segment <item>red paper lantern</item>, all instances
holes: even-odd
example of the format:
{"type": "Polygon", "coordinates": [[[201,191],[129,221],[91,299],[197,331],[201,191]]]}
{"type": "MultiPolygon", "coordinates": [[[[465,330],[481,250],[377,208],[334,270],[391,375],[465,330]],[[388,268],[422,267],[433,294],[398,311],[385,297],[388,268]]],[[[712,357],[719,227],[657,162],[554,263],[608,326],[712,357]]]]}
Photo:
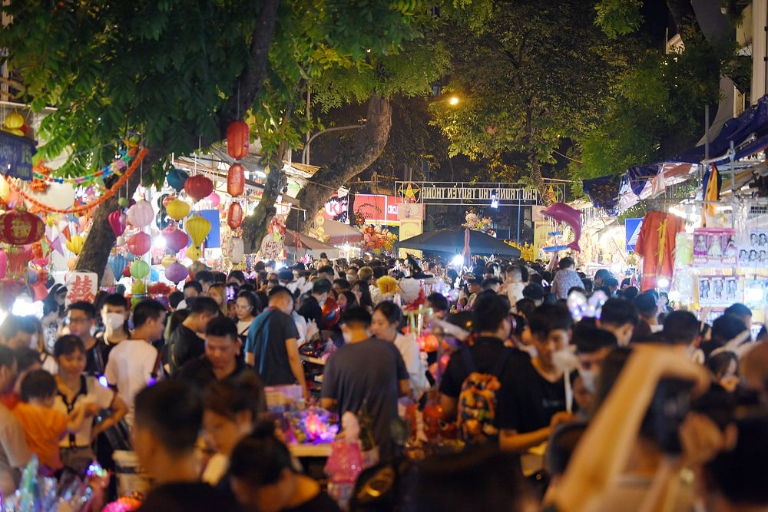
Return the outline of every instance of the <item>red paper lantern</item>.
{"type": "Polygon", "coordinates": [[[238,202],[234,202],[229,205],[227,220],[228,218],[228,224],[231,229],[235,229],[239,228],[242,224],[243,220],[243,211],[241,206],[238,202]]]}
{"type": "Polygon", "coordinates": [[[230,196],[235,197],[240,195],[244,192],[245,178],[244,168],[242,165],[235,163],[228,169],[227,184],[227,192],[230,196]]]}
{"type": "Polygon", "coordinates": [[[174,253],[176,253],[187,246],[189,242],[189,238],[187,234],[175,227],[171,226],[163,230],[163,235],[166,241],[166,247],[170,249],[174,253]]]}
{"type": "Polygon", "coordinates": [[[0,241],[12,245],[24,245],[33,243],[38,241],[44,236],[45,228],[45,224],[39,217],[24,210],[19,209],[8,212],[0,217],[0,241]]]}
{"type": "Polygon", "coordinates": [[[145,254],[150,250],[151,246],[151,238],[148,234],[143,232],[140,232],[133,235],[129,238],[127,242],[127,246],[131,253],[137,256],[141,256],[145,254]]]}
{"type": "Polygon", "coordinates": [[[202,175],[198,174],[187,179],[184,186],[186,193],[196,201],[198,201],[208,196],[213,192],[214,186],[212,180],[202,175]]]}
{"type": "Polygon", "coordinates": [[[227,127],[227,151],[229,156],[236,159],[244,158],[249,153],[249,139],[250,137],[248,124],[243,121],[234,121],[227,127]]]}

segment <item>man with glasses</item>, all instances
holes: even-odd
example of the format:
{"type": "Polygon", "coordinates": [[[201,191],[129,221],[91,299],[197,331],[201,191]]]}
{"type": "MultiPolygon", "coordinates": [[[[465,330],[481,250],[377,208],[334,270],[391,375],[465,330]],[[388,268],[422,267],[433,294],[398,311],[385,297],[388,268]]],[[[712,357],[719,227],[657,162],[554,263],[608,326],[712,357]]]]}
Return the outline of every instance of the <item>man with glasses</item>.
{"type": "Polygon", "coordinates": [[[102,353],[98,348],[98,339],[94,336],[94,332],[96,317],[96,309],[91,303],[83,301],[71,303],[67,309],[66,324],[69,328],[70,334],[77,336],[82,341],[85,346],[86,365],[85,374],[98,377],[104,373],[107,361],[103,360],[102,353]]]}

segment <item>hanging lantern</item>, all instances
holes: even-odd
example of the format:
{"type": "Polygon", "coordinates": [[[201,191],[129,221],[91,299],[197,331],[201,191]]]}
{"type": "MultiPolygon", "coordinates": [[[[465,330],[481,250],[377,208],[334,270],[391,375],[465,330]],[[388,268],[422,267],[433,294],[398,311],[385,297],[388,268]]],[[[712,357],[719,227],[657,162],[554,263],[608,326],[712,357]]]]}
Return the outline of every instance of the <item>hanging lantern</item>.
{"type": "Polygon", "coordinates": [[[173,188],[178,192],[179,192],[185,188],[185,183],[189,176],[185,171],[178,169],[173,168],[167,175],[166,179],[169,185],[173,188]]]}
{"type": "Polygon", "coordinates": [[[200,248],[211,229],[211,223],[205,218],[198,216],[194,216],[186,221],[185,225],[186,229],[192,240],[195,247],[200,248]]]}
{"type": "Polygon", "coordinates": [[[161,203],[161,207],[166,208],[173,201],[177,199],[177,197],[173,195],[164,195],[161,203]]]}
{"type": "Polygon", "coordinates": [[[79,255],[84,245],[85,239],[82,235],[77,234],[71,236],[70,240],[66,241],[66,247],[73,253],[77,256],[79,255]]]}
{"type": "Polygon", "coordinates": [[[201,256],[202,254],[200,249],[196,247],[190,247],[186,249],[186,254],[188,258],[194,261],[198,260],[201,256]]]}
{"type": "Polygon", "coordinates": [[[188,235],[176,227],[169,226],[163,230],[163,236],[166,241],[166,247],[170,249],[173,253],[177,253],[188,245],[189,241],[188,235]]]}
{"type": "Polygon", "coordinates": [[[244,244],[241,238],[234,237],[230,239],[229,250],[229,258],[232,263],[236,265],[242,261],[244,254],[244,244]]]}
{"type": "Polygon", "coordinates": [[[137,279],[144,279],[148,275],[150,271],[150,267],[145,261],[141,260],[134,260],[130,266],[130,270],[131,276],[137,279]]]}
{"type": "Polygon", "coordinates": [[[5,278],[6,276],[8,261],[8,257],[7,253],[3,250],[0,250],[0,279],[5,278]]]}
{"type": "Polygon", "coordinates": [[[187,216],[190,212],[191,208],[189,204],[179,199],[175,199],[166,205],[166,212],[170,217],[176,221],[179,221],[187,216]]]}
{"type": "Polygon", "coordinates": [[[5,121],[5,126],[10,129],[21,129],[24,124],[24,120],[23,116],[16,112],[12,112],[6,116],[5,121]]]}
{"type": "Polygon", "coordinates": [[[244,158],[249,153],[249,140],[250,136],[248,124],[243,121],[233,121],[227,128],[227,151],[229,156],[236,159],[244,158]]]}
{"type": "Polygon", "coordinates": [[[206,198],[210,203],[212,207],[218,207],[221,201],[221,199],[219,195],[215,192],[211,194],[206,198]]]}
{"type": "Polygon", "coordinates": [[[121,211],[115,211],[109,214],[108,219],[110,226],[117,237],[121,236],[124,232],[126,228],[126,217],[121,211]]]}
{"type": "Polygon", "coordinates": [[[0,241],[12,245],[27,245],[38,241],[44,236],[45,230],[45,224],[39,217],[28,212],[24,209],[17,209],[0,216],[0,241]]]}
{"type": "Polygon", "coordinates": [[[196,201],[198,201],[208,196],[212,193],[214,188],[212,180],[200,174],[187,178],[184,188],[188,195],[196,201]]]}
{"type": "Polygon", "coordinates": [[[235,197],[243,194],[245,182],[245,168],[241,165],[236,163],[231,165],[228,171],[227,180],[227,192],[230,196],[235,197]]]}
{"type": "Polygon", "coordinates": [[[168,268],[171,265],[177,261],[176,257],[171,255],[168,255],[164,256],[161,262],[161,264],[164,268],[168,268]]]}
{"type": "Polygon", "coordinates": [[[176,262],[171,265],[165,269],[165,275],[168,280],[177,284],[187,278],[188,274],[187,268],[180,263],[176,262]]]}
{"type": "Polygon", "coordinates": [[[228,211],[227,220],[228,224],[231,229],[235,229],[239,228],[242,224],[243,220],[243,210],[241,206],[238,202],[234,202],[230,204],[228,211]]]}
{"type": "Polygon", "coordinates": [[[125,269],[128,264],[128,260],[125,256],[117,254],[119,255],[109,256],[108,261],[109,266],[113,273],[116,279],[120,279],[125,269]]]}
{"type": "Polygon", "coordinates": [[[141,256],[145,254],[150,250],[151,246],[151,238],[148,234],[143,232],[139,232],[131,236],[127,241],[127,245],[130,252],[137,256],[141,256]]]}
{"type": "Polygon", "coordinates": [[[155,215],[152,205],[147,200],[140,200],[127,211],[127,222],[133,226],[142,228],[150,225],[155,215]]]}

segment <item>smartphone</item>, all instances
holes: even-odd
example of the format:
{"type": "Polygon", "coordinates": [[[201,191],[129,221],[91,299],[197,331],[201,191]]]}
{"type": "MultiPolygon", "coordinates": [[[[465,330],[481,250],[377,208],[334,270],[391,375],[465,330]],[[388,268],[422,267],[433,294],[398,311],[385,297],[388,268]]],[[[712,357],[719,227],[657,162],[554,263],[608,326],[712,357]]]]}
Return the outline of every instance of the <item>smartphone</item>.
{"type": "Polygon", "coordinates": [[[232,286],[227,286],[226,289],[226,299],[227,301],[234,300],[235,298],[235,288],[232,286]]]}

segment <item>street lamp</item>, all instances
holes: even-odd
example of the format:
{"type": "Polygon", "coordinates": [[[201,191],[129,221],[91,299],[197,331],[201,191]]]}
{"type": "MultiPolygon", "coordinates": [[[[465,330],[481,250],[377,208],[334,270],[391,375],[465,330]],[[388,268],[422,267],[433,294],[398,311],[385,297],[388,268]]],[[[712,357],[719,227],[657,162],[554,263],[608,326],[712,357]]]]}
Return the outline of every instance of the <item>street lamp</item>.
{"type": "Polygon", "coordinates": [[[456,106],[460,101],[459,97],[457,96],[452,96],[448,101],[451,106],[456,106]]]}

